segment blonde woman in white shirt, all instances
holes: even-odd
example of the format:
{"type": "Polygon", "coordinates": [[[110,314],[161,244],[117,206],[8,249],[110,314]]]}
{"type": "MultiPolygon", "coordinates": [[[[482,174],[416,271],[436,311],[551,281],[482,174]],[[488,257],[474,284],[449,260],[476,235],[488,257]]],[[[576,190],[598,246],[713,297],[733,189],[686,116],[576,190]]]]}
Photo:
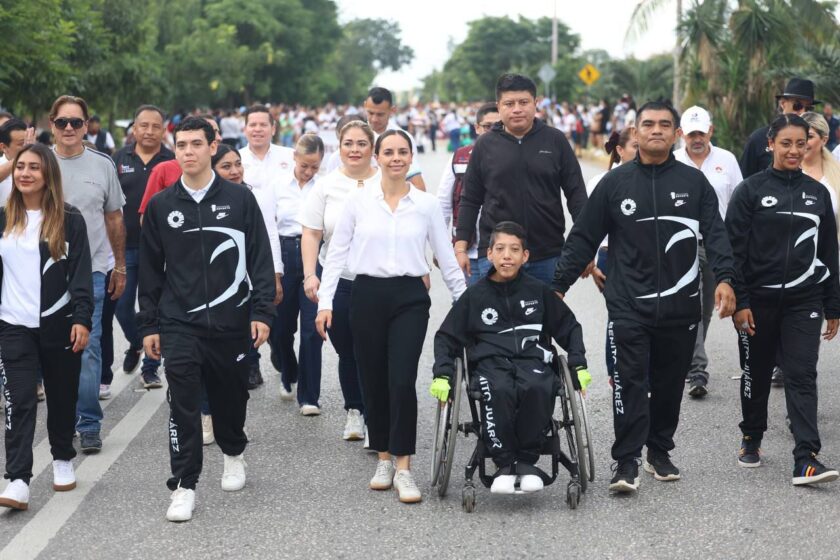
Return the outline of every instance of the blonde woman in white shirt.
{"type": "Polygon", "coordinates": [[[362,376],[370,447],[379,453],[379,463],[369,486],[376,491],[396,487],[401,503],[420,502],[421,495],[410,471],[410,457],[415,453],[417,409],[415,381],[429,317],[430,300],[422,277],[430,272],[425,252],[428,243],[439,264],[443,279],[455,299],[466,290],[465,280],[457,263],[437,197],[411,186],[405,179],[412,161],[411,140],[404,131],[386,131],[377,140],[375,151],[382,176],[378,184],[353,193],[349,198],[333,235],[319,293],[319,311],[315,326],[324,337],[333,320],[333,298],[341,273],[345,268],[356,275],[350,302],[350,320],[359,372],[362,376]]]}
{"type": "MultiPolygon", "coordinates": [[[[333,232],[350,193],[368,184],[378,184],[379,172],[370,165],[373,152],[373,130],[363,121],[351,121],[343,126],[339,134],[340,168],[318,180],[302,208],[299,219],[303,229],[301,248],[304,278],[303,287],[312,307],[316,304],[321,269],[325,263],[333,232]]],[[[339,357],[338,375],[343,395],[346,416],[343,439],[349,441],[365,439],[364,410],[361,385],[358,374],[349,317],[350,293],[354,275],[343,269],[340,275],[335,296],[335,317],[329,332],[329,338],[339,357]]],[[[313,406],[317,407],[320,388],[320,368],[317,376],[299,382],[307,385],[302,393],[299,385],[299,395],[304,415],[313,406]]],[[[314,330],[314,311],[310,326],[314,330]]]]}
{"type": "Polygon", "coordinates": [[[830,130],[828,124],[823,115],[812,112],[806,112],[801,116],[810,125],[808,136],[806,152],[802,164],[803,172],[821,183],[828,189],[836,218],[838,214],[838,202],[840,191],[840,164],[833,157],[826,147],[830,130]]]}

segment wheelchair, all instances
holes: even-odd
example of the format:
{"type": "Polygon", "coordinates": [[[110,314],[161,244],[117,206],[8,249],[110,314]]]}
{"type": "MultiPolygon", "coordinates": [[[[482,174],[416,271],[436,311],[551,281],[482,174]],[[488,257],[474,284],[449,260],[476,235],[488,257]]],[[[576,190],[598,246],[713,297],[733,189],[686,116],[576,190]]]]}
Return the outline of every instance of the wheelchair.
{"type": "MultiPolygon", "coordinates": [[[[478,470],[478,478],[485,487],[490,488],[494,477],[486,472],[485,463],[490,457],[482,436],[482,421],[481,392],[472,390],[469,381],[469,372],[464,358],[458,357],[456,361],[456,371],[448,401],[437,403],[434,430],[433,455],[431,463],[431,481],[433,490],[442,498],[447,495],[459,432],[467,439],[471,434],[477,437],[477,443],[465,470],[465,480],[462,490],[462,509],[469,514],[475,510],[476,498],[474,475],[478,470]],[[470,413],[470,420],[462,423],[459,416],[462,400],[462,393],[466,394],[470,413]]],[[[557,479],[560,464],[569,472],[570,479],[567,485],[566,502],[570,509],[576,509],[589,483],[594,481],[594,458],[591,435],[587,421],[585,401],[582,396],[577,378],[571,374],[565,357],[556,353],[552,368],[559,379],[558,385],[557,402],[540,454],[551,457],[551,474],[547,473],[536,467],[529,467],[527,473],[523,472],[517,474],[536,474],[542,478],[546,487],[557,479]]]]}

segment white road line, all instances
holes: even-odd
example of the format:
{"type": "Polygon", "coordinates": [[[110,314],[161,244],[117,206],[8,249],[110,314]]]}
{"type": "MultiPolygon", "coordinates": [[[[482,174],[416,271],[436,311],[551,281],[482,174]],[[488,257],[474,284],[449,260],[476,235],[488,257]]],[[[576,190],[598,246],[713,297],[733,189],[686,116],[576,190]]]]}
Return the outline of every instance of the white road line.
{"type": "Polygon", "coordinates": [[[88,456],[76,470],[77,488],[73,491],[56,493],[29,521],[17,534],[0,553],[0,560],[26,560],[36,558],[43,550],[82,503],[89,492],[125,450],[130,443],[149,421],[165,400],[166,388],[150,391],[142,397],[117,425],[109,433],[99,454],[88,456]]]}
{"type": "MultiPolygon", "coordinates": [[[[53,462],[48,437],[45,436],[33,450],[33,479],[40,475],[42,471],[53,462]]],[[[114,380],[111,386],[112,392],[112,396],[110,400],[100,401],[100,405],[103,411],[107,408],[110,403],[127,387],[136,383],[140,376],[124,374],[121,368],[118,368],[119,375],[114,373],[114,380]]]]}

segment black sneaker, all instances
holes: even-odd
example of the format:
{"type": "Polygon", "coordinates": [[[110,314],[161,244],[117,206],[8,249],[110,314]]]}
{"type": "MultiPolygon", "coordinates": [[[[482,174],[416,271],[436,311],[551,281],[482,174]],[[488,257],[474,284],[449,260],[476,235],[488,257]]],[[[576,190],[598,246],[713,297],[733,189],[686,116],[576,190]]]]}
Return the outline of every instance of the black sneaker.
{"type": "Polygon", "coordinates": [[[739,450],[738,463],[739,467],[751,468],[762,466],[760,457],[761,451],[760,447],[761,441],[750,436],[743,436],[741,446],[739,450]]]}
{"type": "Polygon", "coordinates": [[[248,383],[248,389],[252,390],[256,388],[264,382],[260,371],[259,364],[252,364],[250,367],[248,383]]]}
{"type": "Polygon", "coordinates": [[[784,387],[784,374],[782,370],[779,366],[776,366],[773,371],[771,378],[771,385],[777,387],[784,387]]]}
{"type": "Polygon", "coordinates": [[[692,397],[697,399],[702,398],[707,395],[708,391],[706,387],[707,381],[702,377],[698,376],[691,379],[688,394],[692,397]]]}
{"type": "Polygon", "coordinates": [[[83,454],[94,454],[100,452],[102,447],[102,443],[99,432],[82,432],[80,435],[80,448],[83,454]]]}
{"type": "Polygon", "coordinates": [[[840,477],[840,473],[836,470],[827,468],[817,460],[816,455],[813,452],[809,458],[796,463],[793,472],[792,485],[806,485],[836,481],[840,477]]]}
{"type": "Polygon", "coordinates": [[[610,492],[621,493],[629,493],[636,492],[639,486],[640,481],[639,474],[639,464],[637,459],[625,459],[613,465],[614,475],[609,486],[610,492]]]}
{"type": "Polygon", "coordinates": [[[142,354],[142,350],[129,348],[125,353],[123,364],[123,371],[128,374],[129,373],[133,373],[136,369],[140,362],[140,358],[142,354]]]}
{"type": "Polygon", "coordinates": [[[656,480],[661,481],[675,481],[681,479],[679,470],[671,461],[667,452],[656,451],[648,449],[645,461],[643,467],[645,471],[653,475],[656,480]]]}
{"type": "Polygon", "coordinates": [[[147,389],[162,388],[162,382],[156,371],[152,370],[148,371],[144,371],[140,374],[142,375],[143,387],[147,389]]]}

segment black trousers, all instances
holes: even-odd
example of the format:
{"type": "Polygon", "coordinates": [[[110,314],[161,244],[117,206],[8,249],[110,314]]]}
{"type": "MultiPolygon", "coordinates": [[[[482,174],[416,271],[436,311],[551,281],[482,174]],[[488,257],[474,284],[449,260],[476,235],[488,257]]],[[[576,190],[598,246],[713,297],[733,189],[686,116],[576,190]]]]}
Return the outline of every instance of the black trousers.
{"type": "Polygon", "coordinates": [[[535,464],[539,459],[541,448],[551,421],[557,389],[557,376],[548,364],[534,360],[512,362],[504,358],[493,358],[480,361],[471,377],[472,388],[481,392],[482,396],[481,402],[484,443],[495,464],[501,469],[517,462],[535,464]]]}
{"type": "Polygon", "coordinates": [[[807,458],[811,452],[818,453],[821,447],[817,423],[818,398],[816,381],[817,375],[817,364],[823,315],[822,304],[818,301],[796,305],[764,307],[755,305],[751,308],[755,323],[755,335],[751,337],[741,332],[739,339],[739,349],[744,368],[741,384],[741,403],[743,420],[739,425],[743,434],[760,440],[767,428],[768,403],[772,371],[775,365],[780,365],[785,373],[784,391],[795,444],[793,453],[796,460],[807,458]]]}
{"type": "Polygon", "coordinates": [[[415,386],[419,361],[427,329],[431,302],[421,278],[416,277],[377,278],[361,275],[353,283],[350,306],[350,320],[357,364],[364,389],[363,393],[370,447],[374,450],[400,456],[415,454],[416,445],[417,401],[415,386]]]}
{"type": "MultiPolygon", "coordinates": [[[[0,373],[2,377],[6,402],[4,420],[5,430],[6,478],[11,480],[22,479],[28,484],[32,476],[33,457],[32,448],[36,424],[37,408],[36,387],[40,371],[43,375],[47,402],[47,429],[53,460],[72,460],[76,455],[73,440],[81,363],[81,354],[60,346],[45,345],[40,336],[39,330],[10,324],[0,321],[0,373]]],[[[66,343],[70,344],[68,331],[66,343]]]]}
{"type": "Polygon", "coordinates": [[[172,491],[178,487],[194,489],[201,474],[203,459],[201,420],[202,381],[206,388],[216,441],[224,454],[234,456],[242,454],[248,441],[243,430],[246,416],[246,409],[249,396],[247,387],[249,368],[247,357],[253,342],[246,336],[228,339],[211,339],[178,333],[161,333],[161,341],[165,372],[168,383],[168,399],[170,407],[170,417],[168,431],[172,476],[166,483],[172,491]]]}
{"type": "Polygon", "coordinates": [[[643,446],[647,444],[648,450],[668,452],[674,448],[673,438],[678,424],[685,379],[692,359],[697,332],[695,324],[676,327],[651,327],[627,320],[615,320],[608,323],[608,334],[614,365],[613,409],[615,441],[612,447],[612,457],[617,461],[639,457],[643,446]]]}

